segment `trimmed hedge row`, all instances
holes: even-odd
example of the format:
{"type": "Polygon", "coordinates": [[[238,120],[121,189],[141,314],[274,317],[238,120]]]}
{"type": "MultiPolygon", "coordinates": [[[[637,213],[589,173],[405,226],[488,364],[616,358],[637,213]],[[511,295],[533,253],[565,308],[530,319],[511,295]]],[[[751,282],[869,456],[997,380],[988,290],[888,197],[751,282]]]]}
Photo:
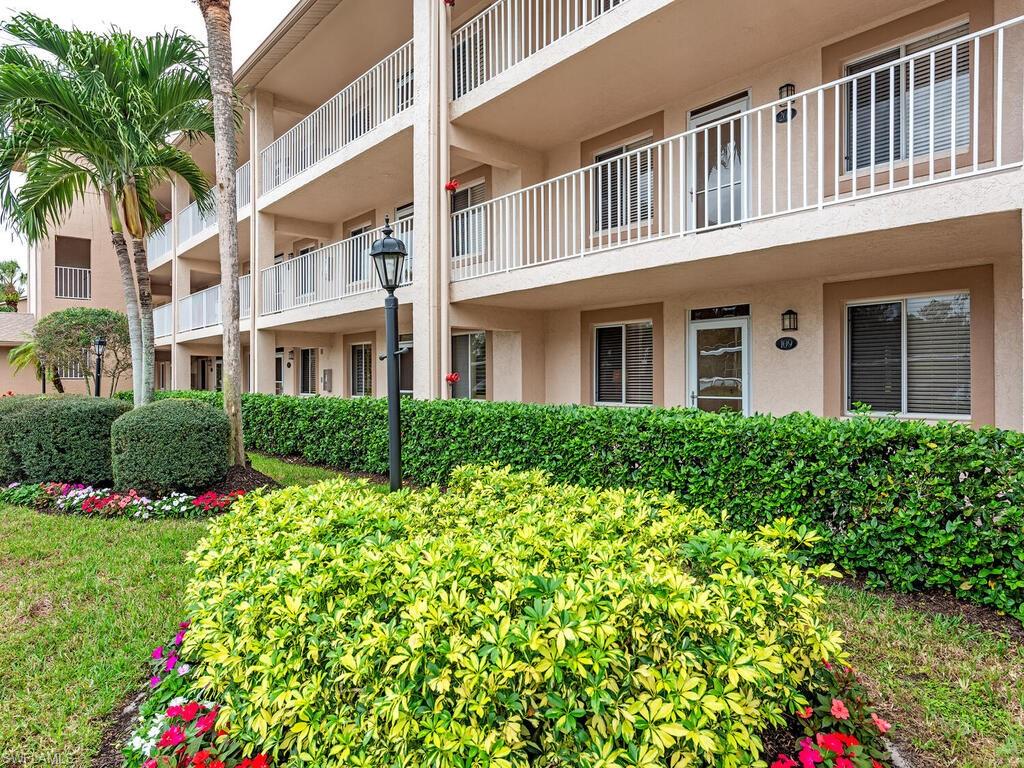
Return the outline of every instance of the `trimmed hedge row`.
{"type": "Polygon", "coordinates": [[[114,421],[132,407],[121,400],[70,395],[10,397],[0,400],[0,471],[0,482],[5,484],[16,481],[37,482],[53,481],[71,483],[109,484],[112,479],[111,446],[111,427],[114,421]]]}
{"type": "MultiPolygon", "coordinates": [[[[994,429],[861,417],[840,421],[801,413],[781,417],[716,414],[674,409],[620,409],[463,401],[403,401],[403,469],[417,483],[446,482],[452,469],[462,464],[496,462],[518,469],[544,469],[557,481],[600,487],[626,486],[674,492],[684,504],[728,513],[732,525],[750,529],[787,514],[814,525],[824,537],[815,555],[863,576],[873,585],[887,584],[902,591],[936,587],[1024,618],[1024,434],[994,429]]],[[[242,397],[247,447],[272,454],[301,456],[311,462],[349,470],[383,473],[387,470],[386,402],[374,399],[309,398],[252,394],[242,397]]],[[[196,397],[218,404],[216,393],[162,393],[166,396],[196,397]]]]}

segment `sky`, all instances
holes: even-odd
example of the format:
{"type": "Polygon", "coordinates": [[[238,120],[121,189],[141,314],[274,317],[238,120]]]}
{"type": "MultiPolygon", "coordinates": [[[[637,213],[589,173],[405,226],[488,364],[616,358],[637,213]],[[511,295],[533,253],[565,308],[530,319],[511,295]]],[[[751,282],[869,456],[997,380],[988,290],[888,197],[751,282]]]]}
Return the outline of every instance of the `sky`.
{"type": "MultiPolygon", "coordinates": [[[[1,17],[7,19],[19,11],[28,10],[52,20],[63,26],[74,26],[95,31],[104,31],[114,25],[139,37],[177,27],[205,41],[205,27],[197,4],[192,0],[7,0],[1,17]]],[[[232,5],[232,43],[234,64],[236,68],[250,55],[295,4],[295,0],[236,0],[232,5]]],[[[11,233],[0,229],[0,259],[16,258],[24,264],[27,254],[25,246],[11,233]]],[[[0,42],[6,42],[1,35],[0,42]]]]}

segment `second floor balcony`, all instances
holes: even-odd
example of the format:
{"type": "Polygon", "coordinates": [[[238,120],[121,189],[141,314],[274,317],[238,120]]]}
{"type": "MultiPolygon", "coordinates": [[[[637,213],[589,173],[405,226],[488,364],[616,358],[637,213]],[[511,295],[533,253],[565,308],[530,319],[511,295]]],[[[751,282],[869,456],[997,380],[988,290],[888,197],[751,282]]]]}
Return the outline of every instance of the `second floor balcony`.
{"type": "Polygon", "coordinates": [[[709,119],[684,132],[659,141],[645,141],[605,154],[599,162],[451,214],[451,279],[457,281],[605,252],[651,241],[691,236],[805,211],[818,210],[1021,166],[1024,115],[1019,95],[1019,71],[1008,63],[1024,59],[1020,38],[1024,16],[859,71],[829,83],[753,108],[740,99],[724,105],[709,119]]]}
{"type": "Polygon", "coordinates": [[[150,268],[154,268],[168,259],[173,253],[173,229],[172,224],[168,223],[146,238],[147,258],[150,268]]]}
{"type": "MultiPolygon", "coordinates": [[[[210,328],[221,325],[221,285],[217,284],[208,288],[185,297],[178,302],[178,333],[185,333],[210,328]]],[[[239,320],[248,320],[251,316],[251,275],[244,275],[239,278],[239,320]]]]}
{"type": "MultiPolygon", "coordinates": [[[[179,213],[175,220],[177,231],[179,252],[188,246],[191,241],[202,239],[212,236],[217,227],[217,219],[215,202],[207,212],[200,209],[198,202],[193,201],[179,213]]],[[[239,218],[243,218],[243,212],[252,204],[252,187],[251,166],[248,161],[236,170],[236,202],[239,218]]],[[[164,228],[169,231],[169,227],[164,228]]]]}
{"type": "Polygon", "coordinates": [[[76,267],[56,265],[55,270],[55,297],[60,299],[83,300],[90,300],[92,296],[92,269],[85,267],[76,267]]]}
{"type": "MultiPolygon", "coordinates": [[[[383,228],[378,228],[288,260],[261,271],[261,283],[262,315],[270,315],[379,290],[380,284],[369,254],[372,243],[381,237],[383,228]]],[[[395,237],[405,242],[409,249],[404,268],[402,285],[410,284],[412,278],[413,258],[413,219],[406,219],[394,223],[395,237]]]]}

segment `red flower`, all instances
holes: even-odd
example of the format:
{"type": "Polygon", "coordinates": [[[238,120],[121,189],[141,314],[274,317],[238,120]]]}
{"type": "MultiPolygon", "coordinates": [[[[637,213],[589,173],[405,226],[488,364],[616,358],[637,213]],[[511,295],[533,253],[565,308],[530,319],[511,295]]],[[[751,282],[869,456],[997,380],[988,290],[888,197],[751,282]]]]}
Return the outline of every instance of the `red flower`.
{"type": "Polygon", "coordinates": [[[837,757],[835,764],[835,768],[856,768],[852,762],[849,758],[840,756],[842,757],[837,757]]]}
{"type": "Polygon", "coordinates": [[[198,718],[196,722],[196,729],[197,733],[206,733],[212,729],[216,721],[218,712],[215,708],[206,714],[198,718]]]}
{"type": "Polygon", "coordinates": [[[220,760],[213,760],[208,764],[207,768],[225,768],[225,763],[220,760]]]}
{"type": "Polygon", "coordinates": [[[204,749],[198,752],[192,757],[192,764],[198,768],[208,768],[207,762],[211,756],[210,752],[204,749]]]}
{"type": "Polygon", "coordinates": [[[850,715],[849,711],[844,703],[839,699],[832,699],[831,714],[836,718],[840,720],[849,720],[850,715]]]}
{"type": "Polygon", "coordinates": [[[457,191],[460,185],[459,181],[454,179],[447,182],[444,187],[446,191],[451,193],[457,191]]]}
{"type": "Polygon", "coordinates": [[[797,716],[802,719],[810,719],[813,715],[813,708],[808,705],[801,710],[797,712],[797,716]]]}
{"type": "Polygon", "coordinates": [[[455,385],[460,381],[461,377],[458,372],[449,372],[445,378],[446,382],[450,385],[455,385]]]}
{"type": "Polygon", "coordinates": [[[838,734],[817,733],[816,740],[819,747],[828,750],[836,755],[844,755],[844,745],[843,740],[839,738],[838,734]]]}
{"type": "Polygon", "coordinates": [[[143,768],[157,768],[157,761],[152,758],[146,760],[143,764],[143,768]]]}
{"type": "Polygon", "coordinates": [[[801,741],[802,749],[798,756],[800,762],[803,768],[814,768],[815,764],[823,762],[824,759],[818,750],[814,748],[810,738],[805,738],[801,741]]]}
{"type": "Polygon", "coordinates": [[[158,743],[158,747],[172,747],[182,743],[185,739],[185,734],[183,729],[177,726],[173,726],[163,733],[158,743]]]}
{"type": "Polygon", "coordinates": [[[796,768],[799,764],[786,754],[780,754],[778,758],[773,762],[771,768],[796,768]]]}
{"type": "Polygon", "coordinates": [[[872,759],[872,768],[884,768],[884,766],[878,761],[874,759],[872,759]]]}
{"type": "Polygon", "coordinates": [[[186,722],[192,722],[196,717],[201,706],[196,702],[191,702],[186,704],[182,708],[181,717],[186,722]]]}
{"type": "Polygon", "coordinates": [[[455,6],[455,0],[443,0],[443,1],[446,6],[453,7],[455,6]]]}
{"type": "Polygon", "coordinates": [[[860,743],[856,737],[850,734],[839,733],[835,735],[843,745],[847,747],[851,747],[858,746],[860,743]]]}

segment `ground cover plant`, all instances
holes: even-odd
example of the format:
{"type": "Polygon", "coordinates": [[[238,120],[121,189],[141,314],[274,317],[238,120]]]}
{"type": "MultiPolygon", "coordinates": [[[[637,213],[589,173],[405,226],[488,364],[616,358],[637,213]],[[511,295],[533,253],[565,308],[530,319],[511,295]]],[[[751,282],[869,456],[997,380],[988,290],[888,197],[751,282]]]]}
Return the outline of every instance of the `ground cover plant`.
{"type": "MultiPolygon", "coordinates": [[[[595,490],[549,483],[543,474],[467,468],[454,472],[448,488],[382,495],[366,483],[340,481],[247,496],[216,522],[191,558],[197,572],[189,587],[191,623],[180,651],[192,668],[193,694],[215,702],[229,732],[247,756],[265,752],[274,764],[320,766],[397,763],[445,766],[481,761],[503,767],[557,760],[569,765],[608,764],[751,765],[765,756],[760,734],[815,704],[815,680],[825,660],[845,663],[836,634],[819,617],[825,596],[815,579],[832,571],[826,566],[806,566],[797,551],[817,537],[786,519],[755,533],[721,529],[708,513],[685,508],[671,497],[637,490],[595,490]]],[[[884,759],[877,728],[865,713],[852,717],[814,720],[814,733],[839,734],[867,760],[884,759]]]]}
{"type": "MultiPolygon", "coordinates": [[[[859,573],[870,586],[888,585],[899,590],[938,589],[1024,617],[1024,460],[1024,434],[994,429],[858,416],[847,420],[824,419],[808,414],[748,417],[677,409],[623,409],[461,401],[402,400],[403,466],[408,477],[419,484],[443,483],[457,464],[496,462],[518,469],[542,468],[559,481],[595,487],[635,487],[674,492],[686,504],[729,513],[729,525],[753,530],[780,515],[793,515],[822,535],[812,551],[821,562],[834,562],[847,573],[859,573]]],[[[253,394],[242,397],[246,437],[251,449],[350,471],[382,474],[387,471],[387,422],[385,401],[366,398],[309,398],[253,394]]],[[[167,393],[170,397],[185,396],[216,402],[217,393],[167,393]]]]}
{"type": "Polygon", "coordinates": [[[209,491],[196,495],[177,493],[151,498],[135,490],[117,491],[107,488],[94,488],[86,484],[50,483],[13,483],[0,490],[0,505],[27,506],[54,513],[98,517],[128,517],[139,520],[158,518],[202,518],[225,511],[234,500],[244,495],[244,491],[240,489],[224,493],[209,491]]]}

